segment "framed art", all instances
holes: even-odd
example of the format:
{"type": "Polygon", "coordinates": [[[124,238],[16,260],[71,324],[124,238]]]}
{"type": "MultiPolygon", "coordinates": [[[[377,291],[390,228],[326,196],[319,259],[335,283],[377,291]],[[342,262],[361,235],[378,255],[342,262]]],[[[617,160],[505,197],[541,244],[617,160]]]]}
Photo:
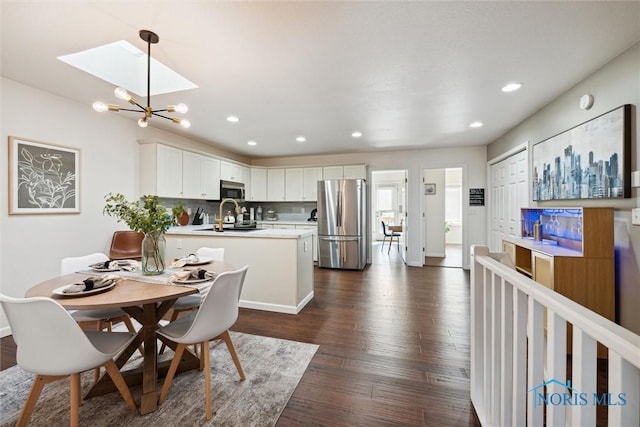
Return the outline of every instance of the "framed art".
{"type": "Polygon", "coordinates": [[[425,183],[424,186],[425,195],[435,195],[436,193],[436,184],[434,183],[425,183]]]}
{"type": "Polygon", "coordinates": [[[574,199],[631,198],[631,105],[624,105],[541,142],[533,146],[532,160],[533,201],[574,199]]]}
{"type": "Polygon", "coordinates": [[[80,167],[80,149],[17,137],[9,136],[9,214],[49,214],[80,213],[79,191],[80,167]]]}

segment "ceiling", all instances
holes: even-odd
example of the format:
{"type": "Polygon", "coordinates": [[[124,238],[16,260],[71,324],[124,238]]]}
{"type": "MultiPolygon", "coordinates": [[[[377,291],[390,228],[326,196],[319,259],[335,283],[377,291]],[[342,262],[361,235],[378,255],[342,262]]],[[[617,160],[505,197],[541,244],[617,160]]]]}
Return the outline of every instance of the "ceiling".
{"type": "MultiPolygon", "coordinates": [[[[1,1],[2,76],[83,103],[89,109],[95,100],[117,104],[111,85],[60,61],[56,57],[124,39],[145,51],[147,46],[138,36],[139,29],[149,29],[159,34],[160,42],[152,47],[152,56],[200,86],[196,89],[151,97],[154,109],[184,101],[191,109],[185,116],[193,123],[189,130],[155,117],[150,124],[252,158],[488,144],[640,40],[640,1],[536,2],[397,2],[296,2],[142,2],[19,2],[1,1]],[[506,94],[499,89],[511,80],[524,83],[521,90],[506,94]],[[241,118],[236,124],[225,121],[230,114],[241,118]],[[482,128],[469,128],[470,122],[483,121],[482,128]],[[359,140],[350,136],[356,129],[364,134],[359,140]],[[296,142],[296,136],[306,136],[306,142],[296,142]],[[257,141],[257,146],[246,145],[249,140],[257,141]]],[[[131,120],[131,126],[136,126],[137,113],[116,113],[131,120]]]]}

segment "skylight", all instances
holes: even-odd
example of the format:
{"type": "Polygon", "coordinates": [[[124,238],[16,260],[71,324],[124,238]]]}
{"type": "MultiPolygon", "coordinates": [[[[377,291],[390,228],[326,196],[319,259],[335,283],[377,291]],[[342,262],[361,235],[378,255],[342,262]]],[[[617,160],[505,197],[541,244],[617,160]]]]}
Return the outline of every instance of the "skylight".
{"type": "MultiPolygon", "coordinates": [[[[116,86],[124,88],[141,97],[147,97],[147,54],[124,40],[112,43],[76,53],[57,57],[62,61],[81,70],[91,74],[116,86]]],[[[151,96],[198,88],[198,86],[158,61],[151,57],[151,96]]]]}

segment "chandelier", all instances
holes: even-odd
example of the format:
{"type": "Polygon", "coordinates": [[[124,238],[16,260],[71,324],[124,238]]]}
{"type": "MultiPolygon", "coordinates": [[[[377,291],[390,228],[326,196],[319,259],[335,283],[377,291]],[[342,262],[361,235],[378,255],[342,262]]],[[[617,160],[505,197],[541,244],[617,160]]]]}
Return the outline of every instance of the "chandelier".
{"type": "Polygon", "coordinates": [[[191,124],[189,120],[160,114],[165,112],[170,113],[176,112],[184,115],[188,110],[188,106],[182,103],[175,105],[170,105],[163,109],[153,110],[150,104],[150,85],[151,43],[155,44],[159,42],[158,35],[148,30],[140,30],[139,35],[142,40],[146,42],[148,46],[147,59],[147,103],[146,107],[141,104],[123,88],[117,87],[114,92],[116,97],[138,107],[138,109],[121,108],[120,106],[113,104],[108,104],[98,101],[93,104],[93,109],[98,112],[110,111],[117,112],[122,111],[141,112],[145,115],[138,120],[138,125],[143,128],[147,127],[149,119],[153,116],[164,118],[180,125],[185,128],[189,128],[191,124]]]}

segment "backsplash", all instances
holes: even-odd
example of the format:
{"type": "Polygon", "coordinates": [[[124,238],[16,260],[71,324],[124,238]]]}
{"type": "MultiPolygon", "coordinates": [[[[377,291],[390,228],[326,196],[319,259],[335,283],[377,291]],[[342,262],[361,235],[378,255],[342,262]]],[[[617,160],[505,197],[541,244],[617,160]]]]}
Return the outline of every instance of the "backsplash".
{"type": "MultiPolygon", "coordinates": [[[[310,216],[311,211],[317,207],[317,202],[243,202],[238,204],[242,207],[246,207],[248,212],[252,206],[256,211],[259,205],[263,210],[263,217],[266,217],[266,211],[269,209],[275,209],[278,214],[278,219],[282,221],[306,221],[310,216]]],[[[161,200],[167,208],[171,208],[181,202],[183,203],[185,210],[191,208],[191,213],[189,223],[193,221],[193,216],[198,209],[209,215],[210,223],[213,223],[214,218],[219,214],[219,202],[210,202],[202,200],[186,199],[161,198],[161,200]]],[[[226,203],[224,208],[226,210],[233,210],[233,204],[226,203]]]]}

